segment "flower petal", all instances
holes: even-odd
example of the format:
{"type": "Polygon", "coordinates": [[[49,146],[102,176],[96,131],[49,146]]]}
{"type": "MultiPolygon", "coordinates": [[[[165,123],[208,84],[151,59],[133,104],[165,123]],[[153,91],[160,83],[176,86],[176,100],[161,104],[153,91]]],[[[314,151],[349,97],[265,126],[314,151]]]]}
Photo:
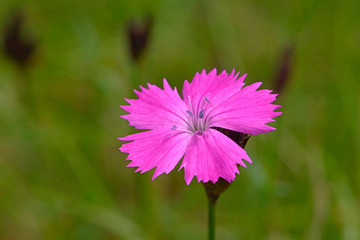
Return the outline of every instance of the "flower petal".
{"type": "Polygon", "coordinates": [[[185,180],[188,186],[195,175],[199,181],[206,182],[210,181],[214,183],[221,177],[230,182],[235,179],[235,174],[239,174],[237,164],[247,167],[241,159],[243,159],[251,163],[251,160],[243,149],[226,136],[214,129],[210,129],[202,135],[193,135],[187,146],[184,158],[180,168],[184,168],[185,176],[185,180]]]}
{"type": "Polygon", "coordinates": [[[262,90],[255,90],[263,83],[259,82],[248,86],[242,89],[228,98],[227,98],[220,104],[213,108],[209,114],[211,126],[221,127],[235,131],[254,135],[275,130],[276,129],[265,124],[274,121],[272,118],[276,117],[282,114],[281,112],[273,112],[281,106],[270,104],[277,99],[276,98],[277,94],[269,94],[272,92],[266,89],[262,90]]]}
{"type": "Polygon", "coordinates": [[[183,125],[186,118],[185,112],[187,108],[184,102],[179,95],[176,88],[173,90],[169,85],[165,78],[164,81],[164,90],[154,85],[148,84],[148,89],[141,87],[142,92],[134,91],[140,99],[125,99],[131,105],[119,106],[131,114],[120,116],[129,121],[129,125],[139,129],[152,129],[165,127],[170,129],[172,126],[183,125]]]}
{"type": "Polygon", "coordinates": [[[235,74],[235,69],[228,75],[225,70],[221,74],[217,75],[217,70],[213,69],[208,75],[204,69],[200,74],[196,73],[191,83],[187,81],[184,82],[183,91],[183,97],[184,101],[189,107],[194,114],[198,115],[201,110],[205,97],[209,103],[207,107],[211,108],[217,105],[223,101],[225,96],[230,96],[241,89],[243,87],[246,74],[237,79],[239,74],[240,73],[235,74]]]}
{"type": "Polygon", "coordinates": [[[167,174],[173,170],[184,154],[188,141],[192,135],[177,130],[163,129],[156,129],[152,130],[134,134],[119,139],[123,141],[132,141],[132,142],[124,144],[118,149],[125,153],[129,153],[126,159],[132,161],[126,166],[131,167],[139,167],[135,172],[141,171],[141,173],[148,171],[156,166],[156,170],[153,176],[153,179],[165,172],[167,174]]]}

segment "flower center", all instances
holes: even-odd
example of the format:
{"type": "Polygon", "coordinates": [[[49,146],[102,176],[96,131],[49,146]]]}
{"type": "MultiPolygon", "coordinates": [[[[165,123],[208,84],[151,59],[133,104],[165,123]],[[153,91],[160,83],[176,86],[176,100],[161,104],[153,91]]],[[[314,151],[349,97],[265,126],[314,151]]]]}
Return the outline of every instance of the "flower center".
{"type": "Polygon", "coordinates": [[[185,120],[184,125],[180,126],[173,125],[169,128],[172,130],[184,131],[187,132],[191,134],[195,134],[201,136],[203,135],[206,130],[210,127],[210,119],[206,111],[208,106],[210,102],[208,98],[204,95],[203,99],[200,104],[198,104],[195,109],[192,105],[190,97],[189,98],[189,110],[186,110],[186,119],[183,120],[185,120]]]}
{"type": "Polygon", "coordinates": [[[196,133],[195,134],[200,136],[203,135],[204,131],[200,131],[198,130],[194,132],[196,133]]]}
{"type": "Polygon", "coordinates": [[[210,102],[208,98],[207,97],[203,97],[203,99],[201,103],[197,108],[193,108],[190,97],[189,98],[189,104],[190,110],[186,110],[187,118],[187,130],[194,134],[199,135],[203,135],[204,131],[208,129],[209,127],[209,122],[208,118],[206,114],[206,109],[208,105],[210,102]]]}

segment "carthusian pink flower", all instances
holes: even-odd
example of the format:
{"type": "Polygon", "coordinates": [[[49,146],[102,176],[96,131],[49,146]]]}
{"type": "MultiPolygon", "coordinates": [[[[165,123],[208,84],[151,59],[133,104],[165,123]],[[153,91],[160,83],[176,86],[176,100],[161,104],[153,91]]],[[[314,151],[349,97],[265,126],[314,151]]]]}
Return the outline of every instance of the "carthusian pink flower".
{"type": "Polygon", "coordinates": [[[216,182],[220,177],[229,182],[233,181],[239,172],[237,164],[246,167],[243,160],[252,163],[246,152],[232,140],[213,128],[218,127],[248,134],[255,135],[275,130],[276,129],[265,124],[272,122],[274,117],[281,115],[281,112],[273,112],[281,106],[271,104],[276,98],[277,94],[271,94],[271,90],[257,90],[262,83],[258,82],[244,87],[245,74],[238,78],[239,74],[234,71],[228,74],[224,71],[217,76],[216,68],[207,74],[205,70],[200,73],[196,73],[192,82],[185,81],[183,88],[183,98],[180,97],[176,88],[172,89],[165,78],[163,81],[164,89],[148,83],[148,88],[141,87],[141,92],[134,90],[139,99],[125,99],[130,105],[120,106],[131,114],[120,116],[128,120],[130,125],[138,129],[150,130],[134,134],[118,139],[131,142],[121,145],[120,150],[125,153],[129,153],[126,160],[131,160],[127,167],[138,167],[136,171],[146,172],[156,167],[153,179],[163,173],[167,174],[172,171],[183,156],[182,163],[179,170],[184,168],[186,184],[189,184],[195,175],[199,182],[216,182]]]}

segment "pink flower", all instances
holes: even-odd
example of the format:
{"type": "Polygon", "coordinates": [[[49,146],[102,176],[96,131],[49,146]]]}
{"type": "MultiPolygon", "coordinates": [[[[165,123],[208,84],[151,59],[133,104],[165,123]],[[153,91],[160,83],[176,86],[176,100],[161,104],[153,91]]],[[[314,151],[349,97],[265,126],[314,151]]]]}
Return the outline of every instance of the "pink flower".
{"type": "Polygon", "coordinates": [[[252,163],[246,152],[233,141],[222,133],[212,128],[218,127],[248,134],[255,135],[275,130],[276,129],[265,124],[272,122],[274,117],[281,115],[281,112],[273,112],[281,106],[271,104],[276,98],[277,94],[270,94],[271,90],[256,90],[262,83],[258,82],[243,88],[246,74],[238,78],[239,73],[235,74],[234,69],[229,75],[224,71],[218,75],[216,69],[207,74],[205,70],[200,73],[196,73],[192,82],[185,81],[183,88],[183,100],[179,95],[177,90],[170,87],[166,79],[163,80],[164,89],[148,83],[148,89],[140,86],[142,92],[135,91],[139,99],[125,99],[130,105],[120,107],[131,114],[120,116],[128,120],[130,125],[138,129],[148,129],[148,131],[133,134],[119,139],[123,141],[132,141],[121,146],[120,150],[125,153],[130,153],[125,160],[131,160],[127,167],[138,167],[136,171],[146,172],[156,167],[153,179],[163,173],[167,174],[174,169],[183,156],[183,160],[179,170],[184,168],[186,184],[189,184],[195,175],[199,181],[206,182],[210,181],[214,183],[221,177],[230,182],[235,179],[235,175],[239,173],[238,164],[246,168],[244,161],[252,163]]]}

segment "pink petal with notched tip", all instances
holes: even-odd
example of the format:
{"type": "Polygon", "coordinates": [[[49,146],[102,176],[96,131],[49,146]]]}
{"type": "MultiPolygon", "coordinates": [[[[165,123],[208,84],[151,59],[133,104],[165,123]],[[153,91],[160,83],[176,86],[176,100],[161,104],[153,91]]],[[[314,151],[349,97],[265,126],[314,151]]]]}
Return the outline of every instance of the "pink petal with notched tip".
{"type": "Polygon", "coordinates": [[[242,89],[237,93],[226,99],[209,113],[211,120],[211,126],[214,126],[254,135],[275,130],[276,129],[265,124],[274,121],[272,118],[276,117],[282,114],[281,112],[273,112],[281,106],[270,104],[277,99],[276,98],[277,94],[270,94],[271,90],[256,90],[263,83],[257,82],[242,89]]]}
{"type": "Polygon", "coordinates": [[[199,181],[206,182],[210,181],[214,183],[221,177],[230,182],[235,179],[235,175],[239,173],[237,164],[244,166],[242,167],[247,167],[242,160],[243,159],[251,163],[251,160],[243,149],[240,147],[233,141],[221,133],[213,129],[206,130],[203,135],[193,135],[188,143],[183,161],[180,168],[184,168],[185,176],[185,180],[188,186],[195,175],[199,181]]]}
{"type": "Polygon", "coordinates": [[[153,176],[153,179],[163,173],[169,174],[168,173],[173,170],[184,154],[187,143],[191,136],[191,135],[180,131],[168,129],[156,129],[147,131],[130,135],[119,139],[123,141],[133,141],[122,145],[119,149],[120,150],[125,153],[129,153],[126,160],[131,160],[127,167],[139,167],[135,172],[141,171],[141,173],[148,171],[155,167],[157,168],[153,176]]]}
{"type": "Polygon", "coordinates": [[[184,102],[180,97],[176,89],[173,90],[164,78],[164,90],[154,85],[148,84],[148,89],[141,87],[142,92],[135,91],[139,99],[126,99],[129,104],[120,107],[131,114],[120,116],[129,121],[129,125],[133,126],[138,129],[170,128],[174,125],[183,125],[186,117],[185,114],[187,108],[184,102]]]}
{"type": "Polygon", "coordinates": [[[235,74],[235,70],[228,74],[224,71],[218,75],[216,68],[207,74],[204,69],[200,74],[196,73],[191,83],[185,80],[183,87],[183,98],[185,103],[190,107],[190,103],[191,104],[196,115],[200,111],[201,105],[205,96],[209,101],[209,106],[210,108],[216,105],[224,99],[224,97],[231,95],[235,92],[241,89],[244,84],[244,80],[246,76],[246,74],[237,79],[239,74],[240,73],[235,74]]]}

